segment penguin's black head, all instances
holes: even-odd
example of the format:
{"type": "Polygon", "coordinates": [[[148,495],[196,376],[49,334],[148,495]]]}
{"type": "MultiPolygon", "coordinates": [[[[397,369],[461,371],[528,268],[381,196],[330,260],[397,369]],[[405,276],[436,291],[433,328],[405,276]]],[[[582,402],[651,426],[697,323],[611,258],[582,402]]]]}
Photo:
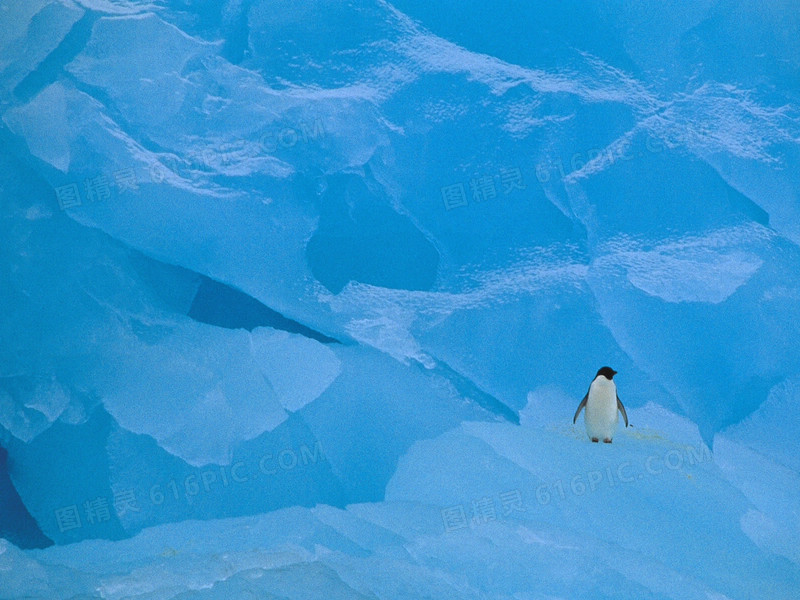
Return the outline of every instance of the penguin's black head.
{"type": "Polygon", "coordinates": [[[598,370],[596,377],[602,375],[609,380],[613,380],[613,376],[618,372],[609,367],[605,366],[598,370]]]}

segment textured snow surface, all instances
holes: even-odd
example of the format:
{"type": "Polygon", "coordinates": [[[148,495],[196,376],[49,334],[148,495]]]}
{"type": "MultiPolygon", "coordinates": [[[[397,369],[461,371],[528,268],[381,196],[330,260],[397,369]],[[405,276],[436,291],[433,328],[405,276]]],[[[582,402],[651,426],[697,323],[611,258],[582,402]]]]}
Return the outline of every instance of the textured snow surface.
{"type": "MultiPolygon", "coordinates": [[[[287,508],[260,516],[210,521],[190,521],[147,529],[134,538],[119,542],[93,541],[25,553],[6,543],[0,556],[0,569],[18,586],[45,597],[70,598],[80,594],[105,598],[328,598],[632,598],[794,598],[800,574],[796,556],[784,558],[761,548],[778,549],[766,531],[751,539],[747,525],[765,516],[749,505],[748,499],[725,475],[690,422],[652,404],[629,412],[636,429],[620,432],[612,445],[590,445],[581,433],[564,424],[539,425],[547,394],[532,393],[522,426],[468,422],[438,437],[416,443],[401,460],[383,502],[346,507],[287,508]],[[34,584],[18,575],[21,568],[38,575],[34,584]]],[[[773,480],[774,485],[795,485],[788,473],[773,480]]],[[[757,468],[752,459],[741,457],[741,468],[757,468]]]]}

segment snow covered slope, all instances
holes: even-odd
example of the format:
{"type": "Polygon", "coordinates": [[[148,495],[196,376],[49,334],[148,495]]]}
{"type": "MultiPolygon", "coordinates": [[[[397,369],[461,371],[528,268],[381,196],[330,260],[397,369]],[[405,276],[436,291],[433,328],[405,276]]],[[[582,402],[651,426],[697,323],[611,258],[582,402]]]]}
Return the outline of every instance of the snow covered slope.
{"type": "Polygon", "coordinates": [[[158,526],[122,542],[92,541],[24,553],[7,544],[0,560],[15,588],[49,598],[96,597],[109,598],[476,598],[673,598],[678,599],[795,598],[800,571],[797,561],[764,551],[757,537],[750,540],[739,523],[753,510],[744,495],[727,479],[691,423],[651,404],[631,411],[631,421],[641,425],[633,432],[622,432],[612,445],[592,445],[568,425],[537,426],[542,398],[534,394],[522,425],[467,422],[440,437],[417,443],[403,459],[388,486],[385,501],[346,507],[287,508],[261,516],[158,526]],[[36,573],[36,584],[26,574],[36,573]]]}

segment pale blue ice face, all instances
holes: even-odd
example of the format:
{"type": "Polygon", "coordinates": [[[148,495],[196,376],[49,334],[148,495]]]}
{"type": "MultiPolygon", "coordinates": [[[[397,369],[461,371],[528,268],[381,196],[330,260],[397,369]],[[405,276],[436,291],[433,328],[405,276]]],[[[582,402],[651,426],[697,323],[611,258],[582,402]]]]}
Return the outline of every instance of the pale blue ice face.
{"type": "Polygon", "coordinates": [[[792,596],[798,581],[800,307],[800,13],[776,2],[601,3],[357,2],[251,0],[165,3],[39,0],[0,4],[0,539],[1,597],[146,594],[214,597],[332,597],[597,598],[750,598],[792,596]],[[599,366],[610,363],[632,427],[617,427],[612,446],[592,444],[570,418],[599,366]]]}

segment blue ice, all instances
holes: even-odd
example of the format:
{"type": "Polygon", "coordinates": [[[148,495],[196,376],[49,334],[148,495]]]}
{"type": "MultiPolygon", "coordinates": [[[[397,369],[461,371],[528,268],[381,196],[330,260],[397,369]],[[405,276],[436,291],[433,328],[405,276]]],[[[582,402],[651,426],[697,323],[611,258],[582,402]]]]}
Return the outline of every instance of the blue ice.
{"type": "Polygon", "coordinates": [[[800,14],[786,4],[727,0],[651,5],[629,2],[509,3],[501,8],[481,2],[212,0],[203,3],[94,0],[33,0],[0,7],[0,598],[179,598],[550,599],[557,598],[794,599],[800,586],[800,417],[800,14]],[[608,444],[592,444],[572,416],[596,370],[610,364],[631,423],[608,444]]]}

